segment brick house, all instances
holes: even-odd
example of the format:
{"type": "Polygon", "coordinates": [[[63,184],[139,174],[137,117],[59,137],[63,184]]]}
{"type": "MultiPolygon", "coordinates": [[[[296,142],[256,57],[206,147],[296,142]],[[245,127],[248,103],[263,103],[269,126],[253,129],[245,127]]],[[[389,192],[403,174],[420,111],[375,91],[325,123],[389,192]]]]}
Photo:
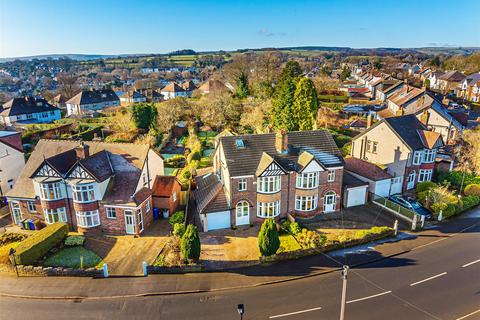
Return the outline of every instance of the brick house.
{"type": "Polygon", "coordinates": [[[181,189],[181,185],[175,176],[157,176],[153,184],[152,190],[153,206],[161,210],[162,212],[167,211],[169,216],[175,212],[176,212],[178,207],[181,189]]]}
{"type": "Polygon", "coordinates": [[[66,222],[74,230],[85,233],[102,232],[121,235],[126,234],[141,234],[153,220],[151,189],[155,176],[163,174],[163,159],[147,145],[139,145],[126,143],[80,142],[60,140],[40,140],[28,160],[14,188],[6,194],[13,222],[18,224],[25,219],[40,220],[48,224],[56,222],[66,222]]]}
{"type": "Polygon", "coordinates": [[[386,172],[392,176],[391,194],[401,193],[414,188],[418,182],[431,181],[435,164],[436,155],[439,148],[443,146],[442,134],[428,130],[426,127],[414,114],[383,119],[353,138],[351,154],[353,157],[374,163],[386,168],[386,172]]]}
{"type": "Polygon", "coordinates": [[[198,217],[204,231],[254,223],[270,217],[278,219],[287,217],[287,213],[294,216],[309,217],[324,213],[334,212],[340,209],[341,202],[343,167],[343,159],[331,135],[322,129],[313,131],[291,132],[280,131],[276,134],[266,134],[231,136],[219,137],[214,156],[214,172],[202,177],[197,177],[197,189],[194,194],[198,217]]]}

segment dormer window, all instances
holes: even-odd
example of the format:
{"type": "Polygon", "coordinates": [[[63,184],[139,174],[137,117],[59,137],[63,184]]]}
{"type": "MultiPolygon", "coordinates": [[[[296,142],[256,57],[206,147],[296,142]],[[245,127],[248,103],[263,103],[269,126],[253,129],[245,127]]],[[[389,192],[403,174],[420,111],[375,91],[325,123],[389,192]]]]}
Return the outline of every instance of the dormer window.
{"type": "Polygon", "coordinates": [[[40,186],[41,195],[40,196],[42,200],[56,200],[61,198],[60,186],[60,182],[54,182],[50,183],[41,183],[40,186]]]}
{"type": "Polygon", "coordinates": [[[94,186],[93,184],[80,184],[76,185],[72,185],[73,197],[74,201],[82,203],[95,201],[94,186]]]}

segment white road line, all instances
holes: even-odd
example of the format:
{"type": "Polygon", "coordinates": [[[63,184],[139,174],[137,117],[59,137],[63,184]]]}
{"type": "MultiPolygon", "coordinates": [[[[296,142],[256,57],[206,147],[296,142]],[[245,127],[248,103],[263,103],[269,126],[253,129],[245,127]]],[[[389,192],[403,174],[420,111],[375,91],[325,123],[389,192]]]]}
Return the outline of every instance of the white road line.
{"type": "Polygon", "coordinates": [[[480,262],[480,259],[477,260],[463,265],[462,268],[464,268],[474,264],[480,262]]]}
{"type": "Polygon", "coordinates": [[[447,272],[442,272],[444,273],[438,274],[436,275],[420,281],[410,284],[410,286],[414,286],[430,280],[443,276],[447,274],[447,272]]]}
{"type": "Polygon", "coordinates": [[[466,319],[466,318],[476,314],[479,313],[480,313],[480,309],[479,309],[475,311],[459,318],[458,318],[454,320],[461,320],[466,319]]]}
{"type": "Polygon", "coordinates": [[[347,304],[360,301],[376,297],[391,293],[393,291],[389,290],[391,291],[388,291],[381,293],[369,296],[362,298],[357,299],[348,301],[346,302],[347,304]]]}
{"type": "Polygon", "coordinates": [[[316,307],[318,308],[313,308],[299,311],[283,314],[271,316],[270,315],[269,319],[278,318],[288,316],[304,313],[313,311],[322,309],[322,307],[316,307]]]}

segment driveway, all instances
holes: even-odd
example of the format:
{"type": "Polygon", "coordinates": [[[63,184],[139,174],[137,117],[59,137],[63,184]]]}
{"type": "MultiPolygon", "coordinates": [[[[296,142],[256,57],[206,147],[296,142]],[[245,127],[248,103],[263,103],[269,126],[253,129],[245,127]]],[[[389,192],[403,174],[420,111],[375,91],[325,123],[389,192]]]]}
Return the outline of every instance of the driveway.
{"type": "Polygon", "coordinates": [[[85,245],[87,248],[97,253],[104,261],[108,266],[110,274],[116,276],[122,276],[143,275],[142,263],[144,261],[151,265],[167,241],[170,228],[167,221],[153,221],[152,224],[140,237],[128,236],[107,236],[103,235],[97,236],[87,237],[85,245]]]}
{"type": "Polygon", "coordinates": [[[256,225],[252,227],[240,227],[236,230],[226,229],[210,231],[205,233],[200,233],[201,247],[201,254],[200,258],[208,270],[216,270],[240,267],[258,263],[259,253],[257,237],[260,225],[256,225]]]}

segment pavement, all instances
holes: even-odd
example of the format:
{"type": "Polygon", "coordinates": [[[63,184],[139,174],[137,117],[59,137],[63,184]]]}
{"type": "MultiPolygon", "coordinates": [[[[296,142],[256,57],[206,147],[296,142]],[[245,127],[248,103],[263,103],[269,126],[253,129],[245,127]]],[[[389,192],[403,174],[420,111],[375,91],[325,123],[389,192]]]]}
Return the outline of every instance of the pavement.
{"type": "MultiPolygon", "coordinates": [[[[0,311],[10,319],[22,319],[31,318],[33,309],[36,319],[195,319],[236,319],[238,303],[245,304],[244,320],[261,319],[339,319],[342,280],[337,270],[318,276],[311,276],[316,272],[330,268],[324,265],[320,256],[272,265],[249,274],[252,268],[224,273],[149,276],[145,278],[88,279],[52,278],[19,279],[13,278],[1,278],[0,290],[3,294],[0,300],[0,311]],[[44,298],[58,293],[61,282],[65,287],[65,295],[72,294],[80,288],[84,294],[90,294],[89,298],[56,299],[44,298]],[[128,294],[169,289],[176,285],[177,294],[160,296],[153,294],[124,296],[128,294]],[[254,278],[258,284],[263,280],[295,279],[295,281],[280,281],[275,284],[239,287],[245,284],[253,284],[245,280],[254,278]],[[41,296],[45,299],[26,299],[5,295],[7,291],[41,296]],[[178,290],[191,287],[195,282],[203,291],[197,293],[179,294],[178,290]],[[236,289],[217,290],[222,287],[236,284],[236,289]],[[108,297],[109,293],[115,292],[123,296],[108,297]],[[66,283],[77,282],[73,286],[66,283]]],[[[364,262],[348,271],[345,319],[371,320],[398,319],[420,320],[431,319],[473,320],[480,319],[480,251],[478,245],[480,238],[480,219],[473,215],[440,225],[437,229],[428,230],[398,242],[380,243],[363,249],[370,253],[341,254],[331,257],[337,261],[331,265],[347,263],[351,266],[371,255],[375,258],[390,256],[373,262],[364,262]]]]}

